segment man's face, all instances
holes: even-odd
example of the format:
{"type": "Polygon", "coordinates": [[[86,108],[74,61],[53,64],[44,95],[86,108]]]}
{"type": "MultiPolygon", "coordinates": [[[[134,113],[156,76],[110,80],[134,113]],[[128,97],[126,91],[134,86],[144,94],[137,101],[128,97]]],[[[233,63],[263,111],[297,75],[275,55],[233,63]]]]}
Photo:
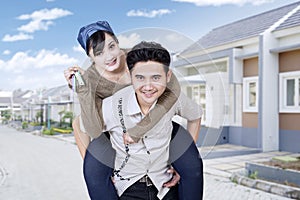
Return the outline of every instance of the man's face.
{"type": "Polygon", "coordinates": [[[135,64],[133,70],[132,68],[131,76],[132,84],[135,90],[138,102],[143,110],[142,106],[151,107],[156,100],[162,95],[166,88],[167,82],[169,82],[172,72],[169,70],[166,74],[163,64],[153,61],[148,61],[146,62],[139,62],[135,64]]]}

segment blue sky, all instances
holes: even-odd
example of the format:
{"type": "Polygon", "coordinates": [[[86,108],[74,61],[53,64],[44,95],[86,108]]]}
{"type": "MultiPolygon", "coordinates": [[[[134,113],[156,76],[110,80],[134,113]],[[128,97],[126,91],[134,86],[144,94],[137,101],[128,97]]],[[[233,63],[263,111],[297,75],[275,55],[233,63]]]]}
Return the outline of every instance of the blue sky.
{"type": "Polygon", "coordinates": [[[180,51],[199,39],[214,28],[279,7],[295,2],[295,0],[112,0],[108,1],[90,0],[85,1],[81,0],[10,0],[1,5],[0,12],[0,68],[1,72],[0,79],[0,90],[31,89],[50,88],[62,85],[66,83],[63,76],[63,70],[72,64],[83,65],[88,59],[78,45],[77,34],[81,26],[100,20],[108,20],[119,39],[121,47],[130,47],[142,40],[153,40],[161,43],[174,53],[180,51]]]}

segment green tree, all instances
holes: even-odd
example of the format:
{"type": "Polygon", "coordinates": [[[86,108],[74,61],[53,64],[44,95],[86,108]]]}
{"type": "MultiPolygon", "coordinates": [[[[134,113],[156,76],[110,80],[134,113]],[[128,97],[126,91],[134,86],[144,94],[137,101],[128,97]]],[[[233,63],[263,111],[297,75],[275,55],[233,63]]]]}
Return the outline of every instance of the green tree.
{"type": "Polygon", "coordinates": [[[64,121],[63,122],[63,117],[61,117],[65,114],[65,110],[63,110],[58,113],[60,118],[59,125],[59,127],[62,127],[62,125],[64,121]]]}
{"type": "Polygon", "coordinates": [[[37,123],[39,120],[39,118],[40,120],[42,116],[42,112],[40,111],[38,111],[35,116],[37,123]]]}
{"type": "Polygon", "coordinates": [[[69,119],[69,126],[72,127],[72,122],[74,117],[73,112],[69,111],[66,111],[64,114],[63,119],[64,123],[66,119],[69,119]]]}
{"type": "Polygon", "coordinates": [[[6,121],[10,120],[12,115],[11,110],[3,110],[5,111],[1,111],[1,117],[3,117],[6,121]]]}

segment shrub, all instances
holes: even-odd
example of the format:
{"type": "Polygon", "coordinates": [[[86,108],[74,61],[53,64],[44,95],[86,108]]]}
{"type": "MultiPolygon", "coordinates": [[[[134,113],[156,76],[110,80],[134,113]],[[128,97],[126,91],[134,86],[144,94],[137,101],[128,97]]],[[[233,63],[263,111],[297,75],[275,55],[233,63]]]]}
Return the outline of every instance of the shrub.
{"type": "Polygon", "coordinates": [[[27,121],[23,121],[22,124],[22,129],[24,129],[28,128],[28,122],[27,121]]]}
{"type": "Polygon", "coordinates": [[[54,135],[54,131],[52,127],[49,129],[44,129],[43,132],[44,135],[54,135]]]}

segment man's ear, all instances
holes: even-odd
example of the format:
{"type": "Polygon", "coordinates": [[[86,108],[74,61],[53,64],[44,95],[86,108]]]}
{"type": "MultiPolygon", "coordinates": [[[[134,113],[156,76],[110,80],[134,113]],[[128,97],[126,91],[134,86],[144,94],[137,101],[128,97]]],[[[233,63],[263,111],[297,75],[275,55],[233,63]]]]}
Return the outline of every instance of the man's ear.
{"type": "Polygon", "coordinates": [[[167,73],[167,82],[169,82],[171,78],[172,74],[172,70],[170,68],[169,71],[167,73]]]}

